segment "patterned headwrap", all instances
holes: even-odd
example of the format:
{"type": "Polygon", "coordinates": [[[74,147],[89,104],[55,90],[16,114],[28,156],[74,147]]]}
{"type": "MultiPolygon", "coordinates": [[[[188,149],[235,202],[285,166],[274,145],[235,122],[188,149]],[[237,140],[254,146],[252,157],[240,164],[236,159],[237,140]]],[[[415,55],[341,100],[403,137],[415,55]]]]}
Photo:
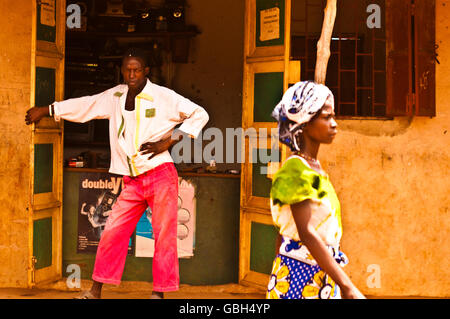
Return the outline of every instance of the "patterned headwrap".
{"type": "Polygon", "coordinates": [[[300,151],[300,146],[298,145],[296,136],[302,132],[302,128],[321,110],[325,102],[329,99],[334,110],[334,100],[333,95],[329,88],[324,85],[315,83],[311,81],[305,81],[297,83],[288,89],[284,94],[281,100],[272,112],[272,116],[278,121],[279,141],[290,147],[292,151],[300,151]]]}

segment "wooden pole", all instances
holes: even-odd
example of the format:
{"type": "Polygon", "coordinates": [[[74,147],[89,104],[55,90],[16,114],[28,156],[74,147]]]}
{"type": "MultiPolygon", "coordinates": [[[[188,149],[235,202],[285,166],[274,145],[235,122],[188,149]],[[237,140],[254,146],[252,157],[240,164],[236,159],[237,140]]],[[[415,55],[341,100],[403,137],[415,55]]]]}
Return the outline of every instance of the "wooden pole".
{"type": "Polygon", "coordinates": [[[321,35],[319,40],[317,44],[317,55],[315,71],[315,83],[325,84],[327,69],[328,62],[331,54],[331,39],[335,21],[337,9],[337,0],[327,0],[327,4],[324,13],[324,17],[321,35]]]}

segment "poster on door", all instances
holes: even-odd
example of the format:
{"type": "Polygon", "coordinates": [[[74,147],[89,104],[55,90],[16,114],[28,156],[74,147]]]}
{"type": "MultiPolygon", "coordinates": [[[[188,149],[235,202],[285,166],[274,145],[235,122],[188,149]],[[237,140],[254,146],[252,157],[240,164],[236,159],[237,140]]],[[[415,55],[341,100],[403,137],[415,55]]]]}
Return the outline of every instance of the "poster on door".
{"type": "MultiPolygon", "coordinates": [[[[178,258],[186,258],[193,257],[194,247],[196,202],[195,195],[195,188],[193,184],[186,180],[179,178],[178,204],[177,237],[178,258]]],[[[155,241],[152,225],[152,212],[150,208],[147,208],[137,225],[136,232],[135,253],[136,257],[154,257],[155,241]]]]}
{"type": "Polygon", "coordinates": [[[55,27],[56,23],[56,17],[55,12],[56,14],[55,0],[40,0],[41,7],[40,8],[40,22],[41,24],[46,26],[55,27]]]}
{"type": "Polygon", "coordinates": [[[277,7],[276,7],[260,11],[260,41],[267,41],[276,39],[280,38],[280,9],[277,7]]]}
{"type": "MultiPolygon", "coordinates": [[[[77,248],[77,253],[86,254],[95,254],[103,231],[107,220],[112,208],[116,201],[123,187],[123,180],[121,176],[105,173],[80,173],[79,183],[78,227],[77,248]]],[[[133,240],[131,237],[128,249],[128,254],[133,254],[133,240]]]]}

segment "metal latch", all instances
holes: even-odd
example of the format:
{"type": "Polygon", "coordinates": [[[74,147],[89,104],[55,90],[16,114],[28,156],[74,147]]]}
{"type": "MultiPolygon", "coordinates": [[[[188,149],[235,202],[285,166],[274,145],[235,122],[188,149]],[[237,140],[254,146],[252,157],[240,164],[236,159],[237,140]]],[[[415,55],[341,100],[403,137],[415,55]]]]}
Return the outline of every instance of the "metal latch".
{"type": "Polygon", "coordinates": [[[37,258],[34,256],[32,256],[31,259],[31,270],[30,268],[31,274],[31,283],[34,284],[36,283],[35,276],[35,270],[36,272],[35,266],[37,262],[37,258]]]}

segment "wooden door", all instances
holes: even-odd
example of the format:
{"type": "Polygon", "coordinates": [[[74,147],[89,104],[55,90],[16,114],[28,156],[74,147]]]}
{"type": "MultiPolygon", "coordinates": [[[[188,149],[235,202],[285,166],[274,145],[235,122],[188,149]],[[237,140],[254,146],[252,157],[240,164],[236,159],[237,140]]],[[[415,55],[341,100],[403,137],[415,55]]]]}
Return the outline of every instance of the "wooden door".
{"type": "Polygon", "coordinates": [[[277,232],[272,222],[269,203],[269,198],[271,183],[270,175],[287,155],[287,149],[279,145],[277,137],[270,134],[272,129],[276,131],[277,124],[271,116],[272,111],[289,85],[300,80],[300,62],[289,60],[290,46],[290,34],[291,0],[246,0],[246,6],[243,90],[243,118],[242,123],[245,134],[245,161],[242,166],[240,214],[240,248],[239,279],[240,283],[266,287],[275,254],[275,243],[277,232]],[[267,164],[267,155],[271,155],[271,162],[267,164]]]}
{"type": "MultiPolygon", "coordinates": [[[[28,283],[30,287],[61,278],[62,271],[62,198],[63,142],[63,124],[48,117],[43,119],[36,125],[32,125],[30,168],[31,181],[30,185],[29,234],[29,268],[28,283]]],[[[33,28],[31,72],[31,105],[44,106],[63,99],[64,84],[64,48],[66,15],[65,0],[40,0],[34,1],[33,14],[33,28]]]]}

